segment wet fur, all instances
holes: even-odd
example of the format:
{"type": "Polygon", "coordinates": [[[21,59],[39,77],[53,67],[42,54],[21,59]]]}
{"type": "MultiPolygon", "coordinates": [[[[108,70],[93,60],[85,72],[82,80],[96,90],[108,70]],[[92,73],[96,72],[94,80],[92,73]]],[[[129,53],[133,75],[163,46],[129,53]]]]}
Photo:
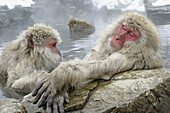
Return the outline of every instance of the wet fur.
{"type": "Polygon", "coordinates": [[[27,89],[26,92],[30,92],[33,88],[37,82],[42,80],[44,76],[48,76],[48,72],[50,72],[55,68],[58,66],[60,57],[58,54],[54,54],[49,48],[45,47],[44,42],[45,41],[51,39],[55,39],[59,44],[61,41],[61,39],[57,31],[48,26],[46,26],[42,24],[36,24],[32,27],[30,27],[26,30],[21,33],[16,40],[13,41],[5,47],[3,52],[1,56],[0,57],[0,74],[7,77],[7,87],[10,87],[18,89],[23,89],[21,90],[27,89]],[[30,47],[28,43],[30,39],[34,41],[34,44],[36,44],[39,46],[30,47]]]}
{"type": "Polygon", "coordinates": [[[160,41],[160,37],[157,30],[151,21],[150,22],[147,18],[140,14],[136,12],[128,12],[123,15],[120,16],[117,20],[113,22],[109,25],[99,34],[99,38],[96,42],[96,46],[87,54],[83,60],[77,59],[67,62],[62,63],[59,67],[52,71],[52,75],[56,78],[53,78],[54,84],[53,84],[57,89],[58,90],[62,90],[64,86],[65,87],[71,85],[75,85],[79,82],[90,79],[94,79],[99,78],[108,79],[115,74],[121,72],[129,70],[148,69],[162,67],[162,61],[160,49],[161,44],[160,41]],[[121,26],[123,22],[126,22],[126,26],[127,26],[132,29],[137,29],[140,33],[140,38],[136,41],[129,41],[124,43],[123,47],[119,50],[114,50],[114,48],[111,48],[109,44],[108,44],[111,37],[116,33],[117,29],[121,26]]]}
{"type": "Polygon", "coordinates": [[[71,27],[70,31],[73,32],[79,32],[92,34],[95,30],[94,26],[88,22],[83,20],[79,20],[75,18],[73,18],[69,20],[67,24],[68,26],[72,26],[71,27]]]}

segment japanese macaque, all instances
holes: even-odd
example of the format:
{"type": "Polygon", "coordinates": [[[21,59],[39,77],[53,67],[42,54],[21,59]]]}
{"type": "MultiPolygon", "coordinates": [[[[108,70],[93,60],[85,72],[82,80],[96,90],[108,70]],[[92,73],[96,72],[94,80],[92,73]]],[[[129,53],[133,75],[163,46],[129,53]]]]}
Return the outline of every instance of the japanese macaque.
{"type": "Polygon", "coordinates": [[[69,27],[70,33],[75,32],[79,32],[89,34],[89,35],[93,33],[95,30],[94,26],[88,22],[83,20],[79,20],[75,18],[73,18],[69,20],[67,24],[69,27]]]}
{"type": "Polygon", "coordinates": [[[63,95],[68,89],[71,86],[76,86],[80,82],[85,81],[91,79],[96,79],[101,78],[108,79],[115,74],[129,70],[149,69],[161,67],[162,65],[162,60],[160,50],[160,37],[157,30],[151,21],[150,21],[142,15],[136,12],[127,12],[119,17],[118,19],[106,27],[100,34],[100,36],[96,43],[96,46],[86,55],[84,59],[80,60],[81,59],[77,59],[70,61],[61,63],[59,66],[50,73],[50,77],[46,77],[33,92],[32,95],[36,96],[33,103],[37,103],[39,100],[39,106],[42,106],[47,100],[47,109],[46,109],[48,113],[54,110],[54,112],[63,112],[63,102],[65,97],[63,95]]]}
{"type": "Polygon", "coordinates": [[[30,93],[36,84],[42,80],[44,76],[48,76],[51,71],[58,66],[60,61],[62,61],[62,56],[59,50],[56,46],[56,44],[60,43],[61,39],[58,32],[50,27],[46,26],[42,24],[35,24],[34,26],[30,27],[19,35],[17,39],[12,42],[5,47],[3,52],[0,57],[0,72],[1,76],[6,76],[7,80],[7,84],[6,82],[7,87],[16,89],[20,89],[25,93],[30,93]]]}

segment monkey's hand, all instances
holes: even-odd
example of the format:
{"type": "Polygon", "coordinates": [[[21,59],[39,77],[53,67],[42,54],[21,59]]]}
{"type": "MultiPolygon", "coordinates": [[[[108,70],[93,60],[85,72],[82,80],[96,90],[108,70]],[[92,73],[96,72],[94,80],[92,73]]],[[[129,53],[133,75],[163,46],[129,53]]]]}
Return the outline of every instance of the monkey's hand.
{"type": "MultiPolygon", "coordinates": [[[[33,96],[36,96],[33,102],[33,104],[35,104],[39,101],[38,107],[40,107],[44,105],[46,102],[47,104],[47,109],[46,107],[47,113],[51,113],[51,111],[55,111],[53,112],[58,113],[58,111],[62,113],[64,110],[63,104],[65,100],[66,103],[69,103],[68,95],[67,90],[68,89],[64,88],[61,82],[62,78],[57,72],[58,72],[56,68],[55,72],[51,73],[51,75],[50,76],[46,76],[41,82],[35,89],[32,93],[33,96]]],[[[64,81],[63,82],[64,84],[64,81]]]]}
{"type": "MultiPolygon", "coordinates": [[[[85,61],[80,62],[80,60],[76,59],[74,60],[69,62],[65,62],[61,64],[60,65],[60,66],[55,69],[51,72],[49,76],[45,77],[39,85],[33,92],[33,96],[34,96],[36,95],[35,99],[33,103],[37,103],[40,99],[39,106],[40,106],[46,102],[47,99],[47,107],[51,108],[52,104],[53,106],[58,104],[60,112],[62,112],[63,106],[61,108],[61,104],[63,104],[63,101],[62,102],[57,99],[57,103],[56,104],[55,98],[61,97],[65,98],[63,100],[64,100],[68,103],[69,102],[68,98],[67,93],[66,93],[71,86],[76,86],[78,83],[83,81],[87,79],[89,74],[89,72],[87,68],[87,66],[89,67],[88,63],[84,65],[83,64],[87,61],[83,62],[85,61]],[[42,95],[42,99],[41,97],[42,95]]],[[[52,107],[52,108],[56,108],[54,107],[52,107]]]]}

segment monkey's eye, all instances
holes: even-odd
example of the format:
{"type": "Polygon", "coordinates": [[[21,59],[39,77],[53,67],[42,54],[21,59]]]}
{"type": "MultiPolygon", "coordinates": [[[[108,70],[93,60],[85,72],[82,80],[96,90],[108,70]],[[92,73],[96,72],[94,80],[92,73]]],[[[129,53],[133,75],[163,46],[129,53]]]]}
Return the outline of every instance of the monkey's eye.
{"type": "Polygon", "coordinates": [[[56,42],[51,44],[53,45],[51,46],[56,47],[57,42],[56,44],[56,42]]]}
{"type": "Polygon", "coordinates": [[[122,29],[126,31],[127,30],[125,24],[124,26],[123,24],[122,29]]]}
{"type": "Polygon", "coordinates": [[[128,34],[132,37],[136,36],[135,35],[133,32],[129,31],[128,34]]]}

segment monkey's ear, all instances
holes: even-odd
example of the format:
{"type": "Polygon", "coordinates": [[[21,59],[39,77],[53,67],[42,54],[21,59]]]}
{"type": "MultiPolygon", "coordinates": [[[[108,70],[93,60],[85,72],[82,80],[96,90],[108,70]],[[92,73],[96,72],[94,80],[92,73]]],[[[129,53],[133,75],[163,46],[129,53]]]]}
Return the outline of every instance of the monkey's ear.
{"type": "Polygon", "coordinates": [[[28,43],[29,47],[33,47],[32,48],[34,47],[34,43],[32,39],[28,39],[28,43]]]}

